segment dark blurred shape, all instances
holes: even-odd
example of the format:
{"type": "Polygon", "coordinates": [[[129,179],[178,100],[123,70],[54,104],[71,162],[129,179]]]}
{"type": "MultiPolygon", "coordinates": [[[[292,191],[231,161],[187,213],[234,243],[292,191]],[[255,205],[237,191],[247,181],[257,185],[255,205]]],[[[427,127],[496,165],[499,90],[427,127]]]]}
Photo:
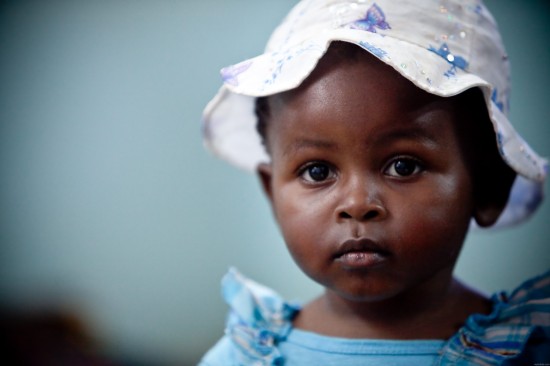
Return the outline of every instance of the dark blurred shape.
{"type": "Polygon", "coordinates": [[[0,364],[14,366],[109,366],[122,365],[118,363],[114,363],[100,354],[98,346],[90,335],[83,322],[78,316],[69,312],[54,310],[45,310],[30,312],[1,308],[0,313],[0,342],[2,350],[0,352],[0,364]]]}

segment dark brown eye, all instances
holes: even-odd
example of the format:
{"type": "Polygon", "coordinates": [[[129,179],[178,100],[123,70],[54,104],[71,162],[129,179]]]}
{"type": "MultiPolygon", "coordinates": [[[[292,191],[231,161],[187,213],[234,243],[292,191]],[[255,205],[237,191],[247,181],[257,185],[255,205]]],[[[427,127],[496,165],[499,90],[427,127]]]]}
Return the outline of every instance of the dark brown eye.
{"type": "Polygon", "coordinates": [[[422,169],[421,165],[416,160],[409,158],[398,158],[393,161],[388,167],[385,172],[386,175],[397,177],[407,177],[419,173],[422,169]]]}
{"type": "Polygon", "coordinates": [[[309,176],[314,180],[316,181],[320,181],[325,180],[328,176],[329,172],[329,168],[327,166],[321,165],[316,165],[309,168],[308,169],[309,176]]]}

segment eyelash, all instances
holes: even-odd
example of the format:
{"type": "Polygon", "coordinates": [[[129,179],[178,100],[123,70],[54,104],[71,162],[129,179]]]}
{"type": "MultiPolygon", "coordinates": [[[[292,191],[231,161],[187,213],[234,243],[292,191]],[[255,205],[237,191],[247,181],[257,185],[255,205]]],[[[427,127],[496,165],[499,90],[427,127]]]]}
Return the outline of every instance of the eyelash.
{"type": "Polygon", "coordinates": [[[389,163],[384,167],[383,171],[385,175],[392,177],[404,179],[411,177],[423,172],[426,169],[423,163],[417,159],[409,156],[397,156],[389,161],[389,163]],[[414,168],[412,172],[407,174],[400,174],[396,169],[396,163],[400,162],[414,163],[414,168]],[[391,174],[389,173],[390,169],[393,169],[394,173],[391,174]]]}

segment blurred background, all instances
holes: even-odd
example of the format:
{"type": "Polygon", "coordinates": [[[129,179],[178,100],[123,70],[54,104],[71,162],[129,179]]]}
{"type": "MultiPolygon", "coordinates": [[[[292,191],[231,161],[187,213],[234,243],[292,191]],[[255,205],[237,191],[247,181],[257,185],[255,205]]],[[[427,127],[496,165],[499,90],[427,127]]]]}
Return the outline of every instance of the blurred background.
{"type": "MultiPolygon", "coordinates": [[[[0,325],[14,351],[25,353],[30,349],[48,354],[48,347],[71,348],[66,354],[96,360],[90,364],[167,365],[193,365],[222,334],[226,307],[220,298],[219,281],[229,266],[236,266],[247,275],[278,290],[287,299],[307,301],[321,290],[297,270],[287,253],[255,177],[234,169],[204,151],[200,135],[201,110],[220,86],[219,68],[260,53],[270,32],[296,1],[286,0],[166,0],[30,1],[4,0],[0,2],[0,325]],[[59,344],[49,344],[54,337],[63,339],[59,344]]],[[[547,87],[550,81],[550,4],[546,1],[486,0],[500,25],[513,67],[512,122],[539,153],[550,157],[550,101],[547,87]]],[[[523,226],[494,233],[478,232],[470,234],[456,272],[461,278],[489,293],[517,286],[526,278],[545,271],[550,265],[550,204],[546,201],[536,216],[523,226]]]]}

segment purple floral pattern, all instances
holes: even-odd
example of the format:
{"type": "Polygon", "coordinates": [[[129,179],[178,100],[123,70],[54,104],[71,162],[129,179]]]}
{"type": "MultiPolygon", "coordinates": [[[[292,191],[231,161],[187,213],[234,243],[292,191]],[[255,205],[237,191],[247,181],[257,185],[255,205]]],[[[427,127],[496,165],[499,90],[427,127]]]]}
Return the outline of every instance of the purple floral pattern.
{"type": "Polygon", "coordinates": [[[351,28],[363,30],[368,31],[373,33],[377,33],[376,28],[383,30],[391,29],[390,25],[386,21],[385,15],[381,8],[375,3],[368,9],[365,17],[356,21],[351,24],[351,28]]]}
{"type": "Polygon", "coordinates": [[[221,75],[224,82],[231,85],[236,86],[238,85],[238,76],[245,71],[252,65],[252,61],[246,61],[221,69],[221,75]]]}

